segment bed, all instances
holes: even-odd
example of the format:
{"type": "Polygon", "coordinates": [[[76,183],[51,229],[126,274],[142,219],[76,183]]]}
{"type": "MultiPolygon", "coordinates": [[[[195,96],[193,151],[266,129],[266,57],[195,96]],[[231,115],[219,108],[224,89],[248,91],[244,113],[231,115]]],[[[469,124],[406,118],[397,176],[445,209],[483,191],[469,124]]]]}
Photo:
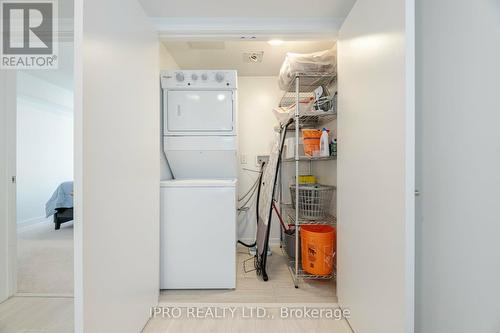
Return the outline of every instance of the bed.
{"type": "Polygon", "coordinates": [[[47,218],[53,215],[53,219],[55,226],[55,230],[59,230],[62,223],[68,222],[73,220],[73,181],[68,181],[60,184],[56,189],[46,204],[46,216],[47,218]]]}

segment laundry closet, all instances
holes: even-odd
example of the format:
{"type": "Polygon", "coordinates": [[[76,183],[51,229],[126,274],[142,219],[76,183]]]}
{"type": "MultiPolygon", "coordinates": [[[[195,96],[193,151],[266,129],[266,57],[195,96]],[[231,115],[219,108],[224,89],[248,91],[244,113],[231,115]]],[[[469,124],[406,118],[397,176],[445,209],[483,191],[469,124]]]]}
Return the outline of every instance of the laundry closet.
{"type": "Polygon", "coordinates": [[[144,326],[150,307],[197,303],[330,304],[351,310],[350,323],[355,331],[402,332],[413,325],[414,156],[414,11],[411,1],[384,0],[380,2],[361,0],[305,6],[292,2],[231,3],[231,8],[223,1],[202,5],[186,1],[112,1],[79,5],[83,16],[77,17],[75,91],[75,219],[76,326],[92,332],[101,330],[135,332],[144,326]],[[287,85],[280,86],[280,71],[289,53],[308,54],[335,49],[335,71],[301,73],[292,71],[287,85]],[[222,116],[217,110],[230,110],[230,116],[216,124],[216,130],[208,135],[209,122],[194,118],[197,128],[183,126],[188,123],[170,123],[163,109],[173,99],[171,116],[184,116],[187,109],[206,100],[215,105],[214,117],[222,116]],[[323,254],[328,264],[325,270],[304,270],[318,253],[304,243],[308,232],[329,234],[319,244],[332,244],[323,254]],[[205,182],[193,181],[193,174],[177,177],[176,170],[202,173],[210,159],[222,174],[203,175],[205,182]],[[167,214],[173,214],[174,231],[166,232],[164,222],[167,214]],[[162,285],[162,274],[173,275],[179,285],[162,285]],[[192,89],[203,84],[203,75],[211,85],[199,90],[192,89]],[[304,115],[303,111],[323,112],[328,116],[304,115]],[[257,243],[256,251],[236,242],[257,243]],[[171,242],[161,241],[162,235],[172,237],[171,242]],[[121,317],[108,312],[112,306],[121,317]],[[234,221],[227,229],[222,221],[234,221]],[[182,165],[188,155],[189,167],[182,165]],[[168,261],[175,266],[163,269],[168,261]],[[186,223],[193,216],[196,224],[186,223]],[[268,17],[277,12],[283,17],[268,17]]]}
{"type": "Polygon", "coordinates": [[[336,45],[333,39],[306,41],[283,40],[256,41],[251,35],[236,40],[162,41],[162,57],[169,60],[170,67],[161,70],[162,102],[162,145],[161,216],[161,259],[160,298],[172,302],[179,300],[192,302],[202,296],[206,302],[255,302],[272,303],[303,302],[336,303],[335,271],[336,239],[337,77],[336,45]],[[249,289],[255,291],[247,295],[249,289]]]}

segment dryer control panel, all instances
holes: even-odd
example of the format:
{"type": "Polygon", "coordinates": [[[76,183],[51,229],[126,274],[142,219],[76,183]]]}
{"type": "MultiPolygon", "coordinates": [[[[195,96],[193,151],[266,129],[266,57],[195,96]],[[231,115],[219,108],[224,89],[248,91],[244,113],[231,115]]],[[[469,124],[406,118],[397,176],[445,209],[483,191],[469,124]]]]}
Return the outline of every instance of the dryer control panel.
{"type": "Polygon", "coordinates": [[[220,90],[237,89],[237,72],[234,70],[170,70],[161,72],[161,81],[162,89],[174,90],[178,89],[187,90],[191,89],[196,90],[220,90]]]}

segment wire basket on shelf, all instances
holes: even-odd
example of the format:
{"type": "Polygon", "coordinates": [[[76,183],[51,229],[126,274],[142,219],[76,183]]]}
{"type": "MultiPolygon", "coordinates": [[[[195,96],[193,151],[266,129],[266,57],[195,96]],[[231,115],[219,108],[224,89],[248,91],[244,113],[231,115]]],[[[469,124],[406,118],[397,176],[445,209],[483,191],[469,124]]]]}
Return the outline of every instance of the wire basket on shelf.
{"type": "MultiPolygon", "coordinates": [[[[333,195],[336,189],[336,186],[331,186],[316,184],[309,185],[299,185],[299,199],[298,212],[300,218],[312,220],[323,219],[329,214],[331,206],[333,195]]],[[[296,207],[296,185],[291,185],[290,188],[292,203],[293,207],[296,207]]]]}

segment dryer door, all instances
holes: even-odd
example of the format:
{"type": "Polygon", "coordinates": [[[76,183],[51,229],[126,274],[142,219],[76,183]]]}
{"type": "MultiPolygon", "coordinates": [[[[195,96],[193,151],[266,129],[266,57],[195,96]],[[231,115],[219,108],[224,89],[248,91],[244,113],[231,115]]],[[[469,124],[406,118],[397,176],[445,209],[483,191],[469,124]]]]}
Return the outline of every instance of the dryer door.
{"type": "Polygon", "coordinates": [[[165,104],[166,108],[165,124],[166,134],[174,134],[217,133],[223,133],[232,134],[234,127],[233,100],[233,91],[167,91],[165,104]]]}

